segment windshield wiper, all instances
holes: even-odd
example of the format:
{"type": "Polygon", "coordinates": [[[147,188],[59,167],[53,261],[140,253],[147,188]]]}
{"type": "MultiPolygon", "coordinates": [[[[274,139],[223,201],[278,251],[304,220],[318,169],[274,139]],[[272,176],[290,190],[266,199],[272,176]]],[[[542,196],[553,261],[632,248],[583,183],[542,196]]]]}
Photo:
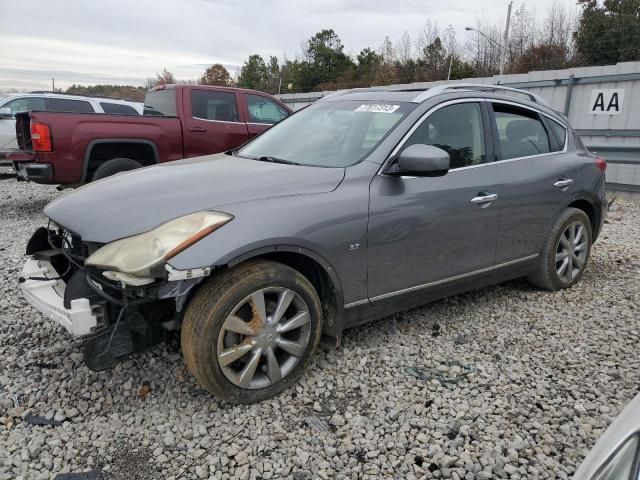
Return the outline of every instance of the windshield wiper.
{"type": "Polygon", "coordinates": [[[300,165],[302,164],[296,162],[271,156],[263,156],[259,157],[255,157],[251,159],[267,162],[283,164],[294,165],[300,165]]]}

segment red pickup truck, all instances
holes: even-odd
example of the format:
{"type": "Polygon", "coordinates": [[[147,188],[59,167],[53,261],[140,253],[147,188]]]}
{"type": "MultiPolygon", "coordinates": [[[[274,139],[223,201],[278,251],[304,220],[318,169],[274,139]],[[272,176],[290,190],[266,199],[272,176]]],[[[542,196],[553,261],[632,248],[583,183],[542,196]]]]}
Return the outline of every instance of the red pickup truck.
{"type": "Polygon", "coordinates": [[[146,95],[143,116],[127,116],[84,113],[30,112],[16,115],[16,128],[19,150],[10,156],[19,179],[48,184],[79,185],[123,171],[157,163],[221,152],[239,146],[292,113],[285,104],[263,92],[233,88],[195,85],[166,85],[150,90],[146,95]]]}

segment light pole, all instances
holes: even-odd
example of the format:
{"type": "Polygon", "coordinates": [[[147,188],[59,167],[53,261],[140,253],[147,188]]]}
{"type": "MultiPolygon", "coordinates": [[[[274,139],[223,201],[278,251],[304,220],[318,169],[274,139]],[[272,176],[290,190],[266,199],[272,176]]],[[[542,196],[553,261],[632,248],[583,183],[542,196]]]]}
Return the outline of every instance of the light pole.
{"type": "Polygon", "coordinates": [[[509,1],[506,21],[503,39],[503,46],[501,54],[500,75],[504,74],[504,66],[506,59],[506,53],[508,42],[510,19],[512,5],[513,1],[509,1]]]}
{"type": "Polygon", "coordinates": [[[500,59],[499,74],[502,75],[504,74],[504,67],[506,59],[506,45],[508,44],[508,40],[510,20],[511,11],[513,2],[509,2],[506,23],[504,32],[503,37],[503,43],[501,44],[491,38],[487,35],[481,31],[472,27],[465,27],[465,31],[474,31],[481,35],[500,49],[500,53],[501,55],[500,59]]]}

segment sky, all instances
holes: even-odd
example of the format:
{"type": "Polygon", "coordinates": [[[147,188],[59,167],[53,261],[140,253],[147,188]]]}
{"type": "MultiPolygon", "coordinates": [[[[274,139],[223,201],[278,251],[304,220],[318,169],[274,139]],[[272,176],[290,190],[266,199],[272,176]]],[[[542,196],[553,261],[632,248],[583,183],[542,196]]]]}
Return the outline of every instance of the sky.
{"type": "MultiPolygon", "coordinates": [[[[100,83],[142,85],[165,67],[180,80],[197,79],[211,63],[222,63],[233,75],[250,54],[258,53],[267,58],[271,55],[293,59],[300,50],[302,42],[324,28],[333,28],[342,40],[347,53],[354,55],[366,47],[378,48],[387,34],[395,43],[406,30],[414,41],[429,18],[443,29],[451,24],[462,42],[474,34],[463,30],[466,25],[474,25],[480,20],[487,23],[504,22],[509,0],[180,0],[0,0],[0,92],[50,89],[52,77],[56,87],[65,89],[73,84],[87,85],[100,83]]],[[[575,5],[575,0],[514,0],[514,10],[524,3],[541,19],[553,2],[575,5]]]]}

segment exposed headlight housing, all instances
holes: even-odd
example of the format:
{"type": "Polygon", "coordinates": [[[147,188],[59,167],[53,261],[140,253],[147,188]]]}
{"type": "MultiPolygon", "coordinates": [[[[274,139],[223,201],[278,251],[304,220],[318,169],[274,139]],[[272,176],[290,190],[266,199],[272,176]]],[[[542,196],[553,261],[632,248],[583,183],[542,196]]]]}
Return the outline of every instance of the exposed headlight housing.
{"type": "Polygon", "coordinates": [[[85,261],[86,265],[117,271],[137,276],[149,277],[153,268],[165,262],[187,248],[232,220],[233,216],[225,213],[204,211],[191,214],[172,220],[150,231],[111,242],[98,249],[85,261]]]}

